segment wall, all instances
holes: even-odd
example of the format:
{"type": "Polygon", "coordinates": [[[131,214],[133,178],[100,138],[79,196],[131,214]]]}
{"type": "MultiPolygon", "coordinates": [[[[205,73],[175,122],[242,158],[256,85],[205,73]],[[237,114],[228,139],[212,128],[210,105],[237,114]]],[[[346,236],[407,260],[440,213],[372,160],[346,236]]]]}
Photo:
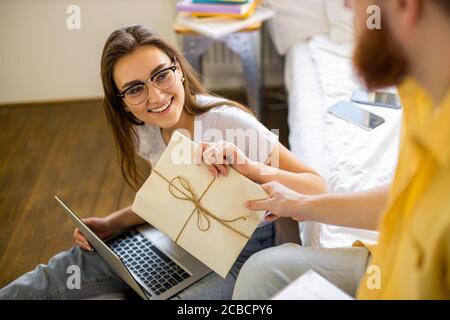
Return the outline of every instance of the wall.
{"type": "Polygon", "coordinates": [[[6,0],[0,0],[0,104],[79,99],[84,99],[103,96],[99,73],[99,64],[102,48],[107,37],[117,27],[134,23],[145,24],[156,30],[172,43],[176,45],[176,39],[171,27],[175,18],[175,0],[6,0]],[[81,10],[81,30],[69,30],[66,26],[66,21],[70,15],[66,11],[69,5],[78,5],[81,10]]]}
{"type": "MultiPolygon", "coordinates": [[[[171,43],[177,46],[177,40],[172,28],[176,15],[175,6],[177,0],[0,0],[0,105],[68,100],[78,100],[99,98],[103,96],[100,78],[100,58],[102,49],[108,35],[118,27],[135,23],[142,23],[158,31],[171,43]],[[69,30],[65,24],[71,14],[65,12],[70,5],[78,5],[81,11],[81,25],[79,30],[69,30]]],[[[239,60],[229,52],[222,55],[223,48],[217,47],[211,49],[205,60],[205,84],[210,90],[223,89],[241,89],[245,84],[239,60]]],[[[282,66],[274,58],[272,49],[267,50],[267,41],[265,41],[265,65],[266,73],[265,82],[268,86],[282,85],[282,66]]]]}

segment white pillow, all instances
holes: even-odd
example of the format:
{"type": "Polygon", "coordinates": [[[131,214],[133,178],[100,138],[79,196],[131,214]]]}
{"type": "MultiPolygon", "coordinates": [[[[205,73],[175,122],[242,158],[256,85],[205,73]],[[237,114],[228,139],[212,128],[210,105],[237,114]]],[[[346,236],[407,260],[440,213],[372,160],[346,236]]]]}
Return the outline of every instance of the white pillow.
{"type": "Polygon", "coordinates": [[[326,0],[326,8],[327,16],[330,27],[330,38],[335,42],[340,44],[347,43],[352,43],[354,39],[353,11],[345,7],[343,0],[326,0]]]}
{"type": "Polygon", "coordinates": [[[328,18],[327,20],[325,0],[263,0],[263,5],[275,11],[275,17],[268,22],[268,25],[271,37],[279,54],[285,54],[290,47],[315,35],[326,33],[329,31],[328,18]]]}

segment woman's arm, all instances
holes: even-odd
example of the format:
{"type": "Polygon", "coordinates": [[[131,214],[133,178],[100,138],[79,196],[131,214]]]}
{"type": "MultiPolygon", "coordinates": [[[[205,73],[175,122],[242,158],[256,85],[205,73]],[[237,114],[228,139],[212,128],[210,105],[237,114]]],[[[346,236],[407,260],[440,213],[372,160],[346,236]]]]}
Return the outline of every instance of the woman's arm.
{"type": "Polygon", "coordinates": [[[120,229],[124,229],[141,224],[146,223],[146,221],[137,215],[131,210],[131,206],[129,206],[112,213],[106,217],[113,228],[120,229]]]}
{"type": "Polygon", "coordinates": [[[311,168],[307,167],[299,160],[287,149],[279,143],[271,153],[269,165],[264,164],[250,160],[238,147],[231,143],[223,141],[213,143],[203,142],[200,149],[202,153],[201,158],[204,163],[208,165],[210,170],[213,175],[220,173],[227,176],[227,166],[229,165],[239,172],[255,182],[262,184],[272,181],[277,181],[300,193],[307,194],[319,194],[326,191],[326,184],[322,177],[311,168]]]}
{"type": "MultiPolygon", "coordinates": [[[[145,223],[144,220],[131,211],[131,206],[130,206],[112,213],[105,217],[92,217],[83,219],[83,221],[96,235],[102,239],[106,239],[121,232],[126,229],[133,226],[145,223]]],[[[93,250],[92,246],[78,228],[75,228],[73,235],[75,241],[78,245],[86,250],[92,251],[93,250]]]]}
{"type": "Polygon", "coordinates": [[[299,160],[285,147],[281,144],[279,142],[272,152],[270,157],[270,161],[267,165],[253,161],[246,169],[244,174],[250,179],[260,184],[264,184],[272,181],[276,181],[289,188],[297,192],[307,195],[318,194],[326,192],[326,184],[323,178],[311,168],[306,166],[299,160]]]}

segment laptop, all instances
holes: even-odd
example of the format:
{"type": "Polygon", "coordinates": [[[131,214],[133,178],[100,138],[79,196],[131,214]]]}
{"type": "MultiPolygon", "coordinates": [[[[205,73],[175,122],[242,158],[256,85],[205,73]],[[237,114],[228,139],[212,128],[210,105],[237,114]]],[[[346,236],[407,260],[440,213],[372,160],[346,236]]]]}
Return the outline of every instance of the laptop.
{"type": "Polygon", "coordinates": [[[175,243],[163,233],[149,225],[145,225],[130,229],[117,236],[110,239],[102,240],[70,210],[66,204],[55,195],[55,198],[76,225],[89,241],[101,257],[115,272],[119,276],[145,300],[161,300],[168,299],[212,272],[209,268],[175,243]]]}

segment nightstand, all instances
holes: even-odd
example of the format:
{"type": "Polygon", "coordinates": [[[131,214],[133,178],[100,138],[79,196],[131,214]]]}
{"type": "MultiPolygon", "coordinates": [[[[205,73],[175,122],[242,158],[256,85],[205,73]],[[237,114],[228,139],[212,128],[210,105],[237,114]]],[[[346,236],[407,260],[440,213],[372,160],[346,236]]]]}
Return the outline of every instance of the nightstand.
{"type": "Polygon", "coordinates": [[[181,50],[194,69],[200,74],[202,74],[202,59],[210,46],[215,42],[222,42],[230,49],[239,56],[243,68],[246,85],[246,91],[249,107],[253,109],[257,116],[260,118],[264,103],[262,97],[263,76],[262,71],[261,33],[262,23],[259,22],[251,26],[236,32],[216,39],[200,34],[188,28],[175,25],[174,27],[175,31],[180,38],[181,50]]]}

